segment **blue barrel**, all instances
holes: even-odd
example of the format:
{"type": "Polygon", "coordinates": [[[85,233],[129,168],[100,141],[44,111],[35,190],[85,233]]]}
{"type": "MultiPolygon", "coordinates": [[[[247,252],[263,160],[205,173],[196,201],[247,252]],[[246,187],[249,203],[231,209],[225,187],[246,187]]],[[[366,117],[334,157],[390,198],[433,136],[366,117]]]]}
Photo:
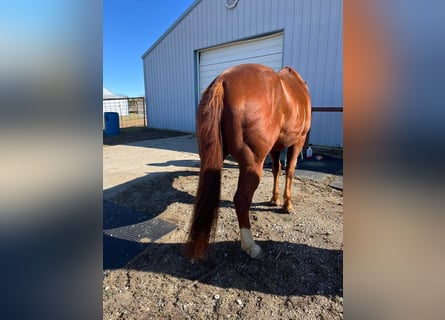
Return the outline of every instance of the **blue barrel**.
{"type": "Polygon", "coordinates": [[[105,135],[108,135],[106,136],[114,135],[119,133],[119,114],[116,112],[104,112],[105,135]]]}

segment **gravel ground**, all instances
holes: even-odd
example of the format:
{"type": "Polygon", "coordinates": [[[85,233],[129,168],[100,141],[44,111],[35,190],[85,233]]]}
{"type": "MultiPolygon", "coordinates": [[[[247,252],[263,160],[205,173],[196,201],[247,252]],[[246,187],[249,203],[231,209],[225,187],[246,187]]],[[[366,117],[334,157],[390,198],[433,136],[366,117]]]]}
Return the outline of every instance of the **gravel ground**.
{"type": "MultiPolygon", "coordinates": [[[[255,193],[251,210],[252,234],[267,255],[262,260],[254,260],[241,250],[237,220],[232,200],[236,189],[238,171],[236,163],[226,160],[223,172],[222,199],[216,235],[207,259],[196,263],[184,257],[182,253],[197,186],[199,169],[159,174],[152,178],[148,176],[113,196],[111,201],[144,213],[156,213],[158,218],[177,224],[177,229],[158,240],[148,244],[146,249],[121,269],[104,270],[103,289],[103,319],[343,319],[343,293],[342,289],[343,273],[343,191],[329,187],[332,175],[318,182],[302,178],[294,178],[292,194],[296,214],[284,214],[281,209],[269,205],[273,179],[270,169],[265,169],[260,185],[255,193]]],[[[284,184],[284,176],[280,176],[281,190],[284,184]]]]}

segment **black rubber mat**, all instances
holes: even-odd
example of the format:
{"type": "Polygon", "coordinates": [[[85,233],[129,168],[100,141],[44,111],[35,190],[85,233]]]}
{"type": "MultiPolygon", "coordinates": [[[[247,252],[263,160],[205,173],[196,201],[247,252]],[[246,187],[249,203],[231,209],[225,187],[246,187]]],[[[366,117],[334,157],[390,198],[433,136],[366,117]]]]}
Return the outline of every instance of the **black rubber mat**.
{"type": "Polygon", "coordinates": [[[130,241],[133,241],[141,243],[146,243],[153,242],[177,228],[176,225],[166,221],[157,218],[153,218],[153,219],[139,223],[110,229],[106,229],[102,232],[108,236],[130,241]]]}
{"type": "Polygon", "coordinates": [[[104,199],[103,202],[103,270],[121,268],[147,247],[149,243],[153,242],[175,229],[176,225],[158,218],[152,215],[132,209],[127,207],[121,206],[104,199]]]}

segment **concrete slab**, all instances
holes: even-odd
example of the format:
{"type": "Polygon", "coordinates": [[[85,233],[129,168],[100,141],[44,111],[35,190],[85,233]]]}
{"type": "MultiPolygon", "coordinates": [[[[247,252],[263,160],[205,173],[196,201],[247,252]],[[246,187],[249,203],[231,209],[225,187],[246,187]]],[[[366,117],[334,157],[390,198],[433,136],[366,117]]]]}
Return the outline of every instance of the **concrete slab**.
{"type": "Polygon", "coordinates": [[[329,176],[331,176],[332,175],[320,172],[306,170],[296,169],[294,175],[295,177],[299,177],[309,179],[317,182],[321,182],[324,179],[329,176]]]}
{"type": "Polygon", "coordinates": [[[107,190],[118,186],[144,176],[149,175],[154,172],[170,172],[190,169],[193,168],[199,170],[199,158],[196,137],[189,135],[179,137],[141,141],[123,145],[109,146],[103,149],[103,189],[107,190]]]}
{"type": "MultiPolygon", "coordinates": [[[[179,171],[188,170],[195,170],[199,171],[199,157],[196,136],[190,135],[176,137],[152,140],[139,141],[122,145],[108,146],[103,149],[103,189],[108,190],[112,189],[112,193],[107,192],[107,196],[120,191],[119,186],[124,184],[128,187],[132,181],[138,178],[148,176],[154,173],[179,171]]],[[[342,160],[337,158],[323,156],[321,160],[309,159],[299,160],[297,168],[295,172],[295,176],[311,179],[318,182],[331,175],[336,177],[331,186],[338,189],[342,189],[343,183],[342,175],[343,171],[342,160]]]]}
{"type": "Polygon", "coordinates": [[[343,190],[343,176],[336,176],[334,181],[330,183],[330,185],[329,186],[336,189],[343,190]]]}

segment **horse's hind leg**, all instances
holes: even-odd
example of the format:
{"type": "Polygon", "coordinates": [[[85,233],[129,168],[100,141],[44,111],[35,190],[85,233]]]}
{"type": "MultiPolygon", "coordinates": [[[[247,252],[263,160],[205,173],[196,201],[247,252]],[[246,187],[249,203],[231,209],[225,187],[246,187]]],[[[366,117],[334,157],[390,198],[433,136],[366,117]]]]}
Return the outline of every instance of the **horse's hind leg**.
{"type": "Polygon", "coordinates": [[[284,202],[283,209],[288,213],[292,213],[294,211],[291,199],[291,190],[292,182],[297,161],[298,157],[298,153],[300,150],[297,145],[293,145],[288,148],[287,158],[286,175],[284,195],[284,202]]]}
{"type": "Polygon", "coordinates": [[[270,201],[272,205],[280,205],[279,194],[278,178],[280,174],[281,169],[280,156],[280,151],[274,151],[270,153],[272,160],[272,167],[273,179],[274,179],[272,195],[271,201],[270,201]]]}
{"type": "Polygon", "coordinates": [[[240,229],[241,248],[245,251],[253,258],[262,258],[264,255],[262,249],[254,241],[252,236],[249,215],[250,206],[252,201],[253,195],[259,183],[262,169],[262,165],[255,165],[253,168],[252,166],[246,167],[240,166],[240,173],[238,183],[238,187],[234,199],[235,206],[240,229]]]}

